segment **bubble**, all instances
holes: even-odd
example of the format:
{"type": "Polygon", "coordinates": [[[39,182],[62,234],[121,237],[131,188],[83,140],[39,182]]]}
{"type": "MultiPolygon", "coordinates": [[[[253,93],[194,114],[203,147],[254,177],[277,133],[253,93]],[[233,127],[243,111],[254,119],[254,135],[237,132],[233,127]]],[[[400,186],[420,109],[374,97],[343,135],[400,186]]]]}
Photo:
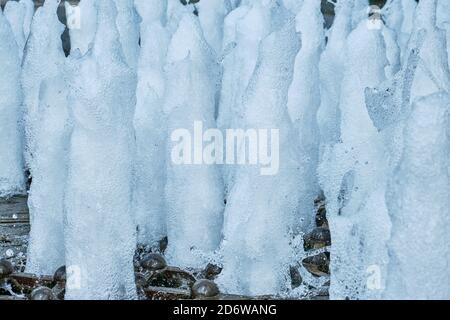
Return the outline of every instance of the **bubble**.
{"type": "Polygon", "coordinates": [[[5,254],[7,258],[10,258],[14,256],[15,255],[13,250],[11,249],[7,249],[9,250],[6,250],[5,254]]]}

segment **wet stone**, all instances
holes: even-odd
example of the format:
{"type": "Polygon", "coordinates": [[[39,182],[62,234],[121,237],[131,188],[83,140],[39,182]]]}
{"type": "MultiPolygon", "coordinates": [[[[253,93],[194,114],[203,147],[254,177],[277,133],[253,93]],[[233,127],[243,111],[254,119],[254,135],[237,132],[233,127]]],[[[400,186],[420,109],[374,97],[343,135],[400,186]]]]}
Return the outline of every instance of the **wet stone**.
{"type": "Polygon", "coordinates": [[[61,266],[61,267],[57,269],[55,273],[54,272],[53,281],[56,283],[65,283],[66,281],[66,268],[65,266],[61,266]]]}
{"type": "Polygon", "coordinates": [[[161,253],[164,253],[167,248],[168,244],[168,237],[166,237],[162,238],[159,242],[159,249],[161,253]]]}
{"type": "Polygon", "coordinates": [[[144,270],[149,271],[155,271],[163,269],[168,266],[165,259],[161,254],[157,253],[150,253],[146,255],[145,255],[141,261],[140,260],[140,265],[144,270]]]}
{"type": "Polygon", "coordinates": [[[324,227],[328,228],[328,222],[326,216],[326,208],[324,207],[319,207],[316,214],[315,221],[317,227],[324,227]]]}
{"type": "Polygon", "coordinates": [[[303,280],[297,267],[291,266],[290,269],[291,285],[292,289],[294,289],[298,287],[302,284],[303,280]]]}
{"type": "Polygon", "coordinates": [[[33,300],[55,300],[55,297],[51,288],[45,287],[42,286],[35,289],[31,292],[30,299],[33,300]]]}
{"type": "Polygon", "coordinates": [[[135,280],[138,297],[139,300],[146,300],[146,294],[145,290],[147,289],[149,281],[149,274],[147,271],[146,273],[142,272],[135,272],[135,280]]]}
{"type": "Polygon", "coordinates": [[[323,227],[328,228],[328,223],[326,215],[326,201],[324,196],[322,192],[315,200],[314,202],[316,210],[315,222],[317,227],[323,227]]]}
{"type": "Polygon", "coordinates": [[[0,279],[3,278],[7,277],[13,273],[14,272],[14,268],[12,264],[8,260],[4,259],[1,259],[0,262],[0,279]]]}
{"type": "Polygon", "coordinates": [[[142,244],[138,244],[133,258],[133,264],[136,272],[142,271],[142,268],[140,264],[141,260],[149,253],[153,252],[151,247],[147,245],[142,244]]]}
{"type": "Polygon", "coordinates": [[[217,296],[220,292],[218,287],[213,281],[206,279],[202,279],[197,281],[196,281],[192,287],[192,293],[194,297],[195,298],[208,297],[212,297],[217,296]]]}
{"type": "Polygon", "coordinates": [[[217,265],[209,263],[206,267],[203,273],[205,279],[213,280],[221,273],[223,268],[217,265]]]}
{"type": "Polygon", "coordinates": [[[184,5],[191,4],[195,4],[199,2],[201,0],[180,0],[180,2],[184,5]]]}
{"type": "Polygon", "coordinates": [[[29,295],[31,292],[33,288],[25,286],[24,286],[19,283],[11,276],[1,279],[0,280],[0,295],[29,295]]]}
{"type": "Polygon", "coordinates": [[[145,295],[147,299],[154,300],[171,300],[190,299],[191,297],[191,292],[189,288],[185,289],[176,288],[156,287],[150,286],[143,291],[145,291],[145,295]]]}
{"type": "Polygon", "coordinates": [[[11,287],[12,291],[16,294],[22,295],[25,294],[30,294],[33,288],[25,286],[24,286],[19,283],[14,279],[9,277],[8,282],[11,287]]]}
{"type": "Polygon", "coordinates": [[[17,296],[4,295],[0,295],[0,301],[9,301],[22,300],[26,300],[26,298],[25,297],[17,296]]]}
{"type": "Polygon", "coordinates": [[[148,285],[151,286],[161,287],[182,288],[190,288],[194,284],[196,280],[194,276],[188,272],[178,268],[174,267],[167,267],[167,268],[153,272],[150,276],[148,285]]]}
{"type": "Polygon", "coordinates": [[[308,272],[317,277],[330,275],[329,274],[329,270],[330,256],[328,252],[324,253],[322,253],[311,257],[305,258],[302,262],[302,264],[308,272]]]}
{"type": "Polygon", "coordinates": [[[306,251],[323,248],[331,245],[331,238],[330,231],[328,228],[322,227],[318,227],[313,230],[305,235],[304,238],[304,248],[306,251]]]}
{"type": "Polygon", "coordinates": [[[64,285],[61,283],[57,283],[52,289],[52,293],[54,297],[58,300],[64,300],[65,296],[65,285],[64,285]]]}
{"type": "Polygon", "coordinates": [[[140,288],[144,288],[148,285],[149,277],[145,274],[140,272],[136,272],[135,275],[135,282],[137,287],[140,288]]]}
{"type": "Polygon", "coordinates": [[[23,294],[30,295],[32,291],[36,288],[41,287],[46,287],[51,288],[53,285],[53,276],[37,276],[33,274],[23,273],[14,273],[9,277],[9,281],[13,289],[16,294],[23,294]]]}
{"type": "Polygon", "coordinates": [[[0,243],[8,244],[13,242],[12,241],[8,236],[4,235],[0,235],[0,243]]]}

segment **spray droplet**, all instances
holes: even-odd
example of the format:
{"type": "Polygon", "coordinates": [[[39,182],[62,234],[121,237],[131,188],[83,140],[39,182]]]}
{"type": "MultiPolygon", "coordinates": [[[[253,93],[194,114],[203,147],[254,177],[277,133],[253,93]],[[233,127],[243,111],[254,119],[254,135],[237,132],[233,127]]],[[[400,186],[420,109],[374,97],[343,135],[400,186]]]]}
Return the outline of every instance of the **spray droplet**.
{"type": "Polygon", "coordinates": [[[14,251],[11,249],[7,249],[9,250],[6,250],[5,254],[7,258],[10,258],[14,256],[14,251]]]}

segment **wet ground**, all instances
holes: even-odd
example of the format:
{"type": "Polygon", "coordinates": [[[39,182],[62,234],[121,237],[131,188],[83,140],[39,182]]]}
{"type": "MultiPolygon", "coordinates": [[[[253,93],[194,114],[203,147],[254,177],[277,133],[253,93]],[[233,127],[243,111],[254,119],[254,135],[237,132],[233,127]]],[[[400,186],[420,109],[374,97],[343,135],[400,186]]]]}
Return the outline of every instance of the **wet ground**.
{"type": "Polygon", "coordinates": [[[27,202],[27,198],[23,196],[19,197],[14,197],[7,200],[0,200],[0,258],[6,258],[14,265],[16,272],[23,272],[26,259],[26,251],[28,240],[28,236],[30,229],[27,202]]]}
{"type": "MultiPolygon", "coordinates": [[[[0,199],[0,260],[5,259],[12,264],[14,271],[6,280],[18,295],[14,297],[10,296],[0,289],[0,300],[15,298],[33,298],[33,290],[40,287],[49,290],[57,291],[37,294],[43,301],[51,296],[54,300],[65,286],[65,273],[64,277],[64,284],[58,284],[53,275],[35,275],[25,274],[26,253],[30,228],[26,196],[17,196],[9,199],[0,199]]],[[[166,242],[162,241],[158,253],[151,253],[138,245],[135,258],[136,280],[139,295],[141,299],[161,300],[184,299],[205,299],[209,296],[197,296],[195,287],[200,282],[200,292],[209,286],[215,287],[214,280],[221,271],[221,268],[213,265],[206,266],[205,270],[189,271],[183,270],[173,266],[168,266],[163,255],[166,242]]],[[[305,236],[305,250],[309,252],[320,251],[303,260],[302,265],[310,274],[311,279],[329,279],[329,256],[327,248],[331,245],[326,217],[325,205],[323,199],[317,199],[316,204],[317,209],[316,222],[317,228],[305,236]]],[[[211,295],[210,299],[226,300],[231,299],[284,299],[280,297],[246,297],[219,293],[211,295]]],[[[311,288],[311,293],[303,299],[328,299],[328,284],[322,287],[311,288]]],[[[292,288],[297,287],[304,281],[298,272],[298,268],[291,268],[292,288]]]]}

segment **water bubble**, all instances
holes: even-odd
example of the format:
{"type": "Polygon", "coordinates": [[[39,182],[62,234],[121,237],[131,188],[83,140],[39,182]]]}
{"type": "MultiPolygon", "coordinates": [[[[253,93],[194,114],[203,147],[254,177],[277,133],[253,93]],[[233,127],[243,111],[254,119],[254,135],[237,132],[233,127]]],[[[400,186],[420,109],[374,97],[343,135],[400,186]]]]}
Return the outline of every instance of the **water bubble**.
{"type": "Polygon", "coordinates": [[[9,250],[6,250],[5,254],[7,258],[10,258],[14,256],[14,251],[11,249],[7,249],[9,250]]]}

